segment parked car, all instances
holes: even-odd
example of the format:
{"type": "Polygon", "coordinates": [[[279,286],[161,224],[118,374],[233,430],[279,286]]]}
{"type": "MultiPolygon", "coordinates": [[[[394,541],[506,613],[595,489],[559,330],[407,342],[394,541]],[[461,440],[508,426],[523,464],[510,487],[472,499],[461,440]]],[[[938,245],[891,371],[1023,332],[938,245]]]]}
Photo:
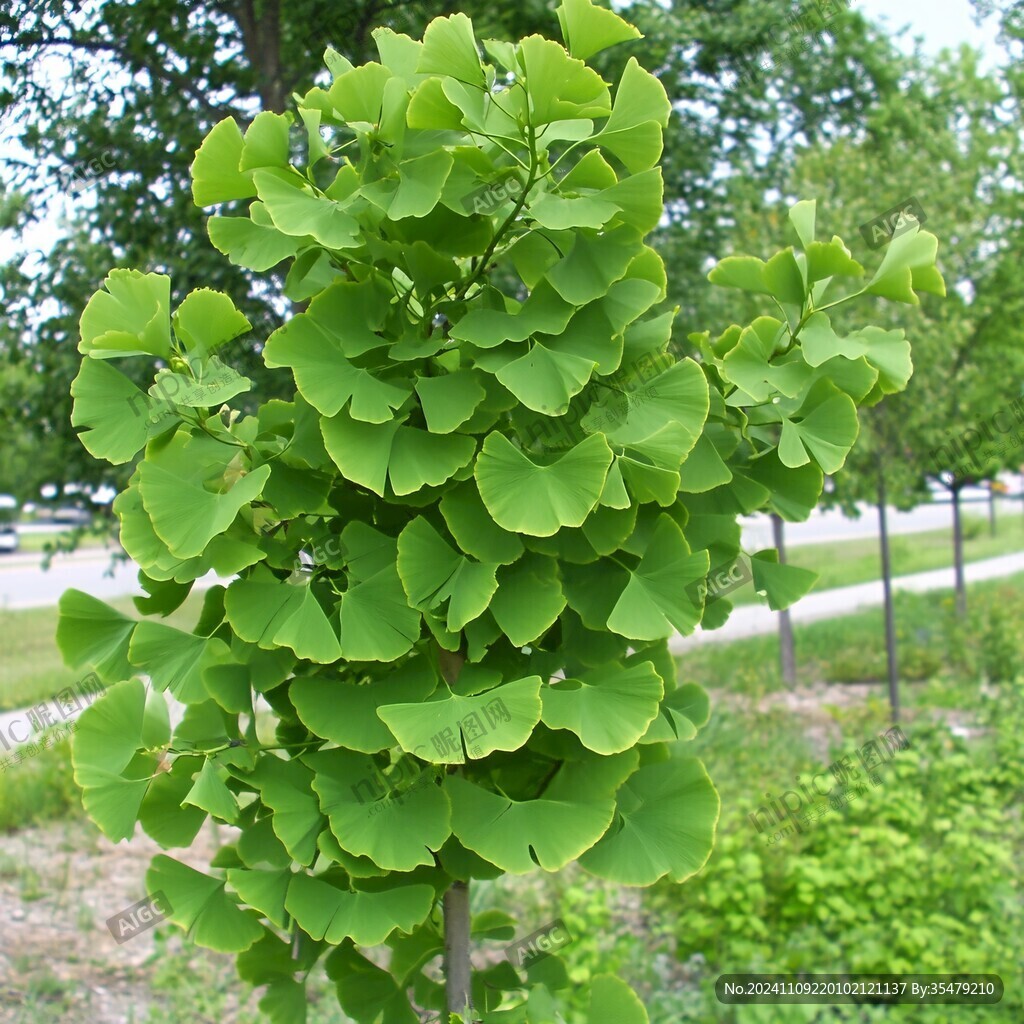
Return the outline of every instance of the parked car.
{"type": "Polygon", "coordinates": [[[0,552],[13,552],[18,549],[19,541],[17,530],[17,521],[19,513],[19,504],[13,496],[7,495],[0,495],[0,552]]]}

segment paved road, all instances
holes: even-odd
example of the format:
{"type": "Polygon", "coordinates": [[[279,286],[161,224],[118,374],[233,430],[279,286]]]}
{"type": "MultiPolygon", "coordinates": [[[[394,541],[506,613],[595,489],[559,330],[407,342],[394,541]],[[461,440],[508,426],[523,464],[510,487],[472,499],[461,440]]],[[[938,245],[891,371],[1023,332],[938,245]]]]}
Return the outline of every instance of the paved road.
{"type": "MultiPolygon", "coordinates": [[[[112,571],[110,553],[93,550],[55,558],[50,570],[44,573],[39,570],[40,554],[0,555],[0,609],[14,610],[55,605],[64,589],[75,587],[103,599],[142,593],[137,584],[135,568],[123,562],[112,571]]],[[[815,512],[806,523],[786,524],[786,540],[788,548],[804,544],[836,543],[846,540],[876,536],[876,514],[868,507],[858,520],[844,518],[838,511],[815,512]]],[[[947,505],[925,505],[908,513],[890,512],[892,533],[910,533],[951,527],[951,512],[947,505]]],[[[748,552],[772,546],[770,521],[764,516],[743,519],[743,545],[748,552]]],[[[999,513],[1001,517],[1021,517],[1022,503],[1018,500],[1000,502],[999,513]]],[[[987,505],[975,505],[972,514],[987,515],[987,505]]]]}
{"type": "MultiPolygon", "coordinates": [[[[790,609],[794,623],[805,623],[847,615],[866,608],[881,606],[883,602],[882,581],[873,581],[811,594],[790,609]]],[[[670,645],[673,653],[680,654],[702,644],[728,642],[746,637],[773,633],[777,628],[778,616],[765,605],[742,605],[734,609],[725,625],[718,630],[697,632],[689,637],[675,636],[670,645]]],[[[1024,572],[1024,552],[970,563],[964,568],[968,583],[1024,572]]],[[[918,592],[940,589],[951,589],[954,585],[954,572],[951,567],[898,577],[893,581],[895,589],[918,592]]]]}

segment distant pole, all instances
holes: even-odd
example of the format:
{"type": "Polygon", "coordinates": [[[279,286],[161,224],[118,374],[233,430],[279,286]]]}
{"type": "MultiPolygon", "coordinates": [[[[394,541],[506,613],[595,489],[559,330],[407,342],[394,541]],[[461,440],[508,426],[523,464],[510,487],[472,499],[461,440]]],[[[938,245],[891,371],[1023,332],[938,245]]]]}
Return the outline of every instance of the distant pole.
{"type": "Polygon", "coordinates": [[[888,685],[893,724],[898,724],[900,713],[897,652],[892,577],[891,556],[887,520],[887,498],[884,473],[880,455],[877,459],[877,502],[884,601],[888,685]]]}
{"type": "MultiPolygon", "coordinates": [[[[791,616],[788,608],[779,611],[780,668],[783,681],[789,688],[795,687],[796,681],[795,649],[791,616]]],[[[776,513],[771,513],[774,546],[778,551],[780,565],[786,563],[783,520],[776,513]]]]}
{"type": "Polygon", "coordinates": [[[956,609],[957,616],[963,619],[966,615],[966,594],[963,547],[963,536],[960,500],[960,486],[955,480],[951,490],[953,521],[953,526],[956,609]]]}

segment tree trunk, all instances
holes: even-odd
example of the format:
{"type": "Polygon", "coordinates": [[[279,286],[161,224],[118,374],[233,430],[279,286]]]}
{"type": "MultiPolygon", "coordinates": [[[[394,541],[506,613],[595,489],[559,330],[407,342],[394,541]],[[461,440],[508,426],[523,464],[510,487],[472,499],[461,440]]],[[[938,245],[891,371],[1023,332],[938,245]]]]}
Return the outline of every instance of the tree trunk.
{"type": "Polygon", "coordinates": [[[884,606],[888,685],[893,724],[899,724],[900,710],[898,682],[898,670],[891,560],[887,519],[885,478],[881,458],[877,464],[878,469],[877,482],[877,500],[884,606]]]}
{"type": "Polygon", "coordinates": [[[953,526],[956,608],[957,615],[961,618],[966,617],[966,592],[964,566],[962,521],[960,503],[960,486],[954,486],[951,490],[951,496],[953,516],[953,526]]]}
{"type": "Polygon", "coordinates": [[[444,895],[443,904],[445,943],[444,970],[446,989],[446,1006],[449,1013],[459,1013],[468,1021],[472,1016],[470,944],[470,910],[468,882],[454,881],[444,895]]]}
{"type": "Polygon", "coordinates": [[[996,492],[993,486],[994,482],[990,480],[989,491],[989,515],[990,535],[994,538],[997,534],[996,505],[996,492]]]}
{"type": "MultiPolygon", "coordinates": [[[[788,609],[784,609],[779,612],[780,668],[783,681],[787,687],[792,688],[796,683],[796,673],[795,650],[791,616],[788,609]]],[[[780,564],[786,563],[783,520],[777,514],[771,513],[774,546],[778,551],[780,564]]]]}

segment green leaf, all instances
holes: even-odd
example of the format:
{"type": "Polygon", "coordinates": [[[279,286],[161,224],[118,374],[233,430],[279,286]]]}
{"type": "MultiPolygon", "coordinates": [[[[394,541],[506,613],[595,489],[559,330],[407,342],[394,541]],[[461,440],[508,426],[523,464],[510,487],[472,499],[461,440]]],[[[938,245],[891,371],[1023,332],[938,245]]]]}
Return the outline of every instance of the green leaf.
{"type": "MultiPolygon", "coordinates": [[[[260,757],[253,772],[245,778],[258,788],[262,802],[273,811],[271,822],[274,833],[285,847],[289,856],[302,865],[311,865],[317,855],[317,839],[328,823],[320,811],[318,799],[312,790],[313,773],[298,760],[284,760],[269,753],[260,757]]],[[[294,685],[289,694],[294,695],[294,685]]]]}
{"type": "Polygon", "coordinates": [[[690,683],[679,687],[667,694],[661,703],[658,715],[652,722],[640,742],[645,743],[672,742],[689,740],[696,736],[699,729],[706,724],[710,716],[710,702],[707,694],[699,685],[690,683]]]}
{"type": "Polygon", "coordinates": [[[239,809],[236,799],[226,784],[228,776],[227,769],[210,759],[206,759],[200,772],[188,794],[184,798],[183,803],[195,806],[204,810],[213,816],[229,824],[237,824],[239,809]]]}
{"type": "Polygon", "coordinates": [[[444,690],[426,702],[386,704],[378,708],[378,715],[394,734],[403,749],[435,764],[464,764],[467,752],[470,758],[483,758],[497,750],[512,751],[523,747],[541,717],[540,676],[529,676],[470,697],[444,690]]]}
{"type": "Polygon", "coordinates": [[[227,530],[240,510],[258,497],[270,474],[270,466],[262,466],[242,476],[230,488],[220,493],[206,489],[204,485],[217,470],[226,478],[230,451],[215,442],[192,438],[180,432],[157,451],[150,452],[138,468],[139,490],[143,505],[151,520],[153,528],[172,554],[180,558],[190,558],[202,554],[213,538],[227,530]],[[214,449],[221,449],[216,456],[222,460],[219,466],[211,464],[206,454],[214,449]]]}
{"type": "Polygon", "coordinates": [[[157,691],[169,690],[181,703],[200,704],[211,698],[204,683],[204,673],[213,666],[230,660],[230,650],[222,640],[187,633],[160,623],[141,621],[136,626],[131,639],[128,656],[133,665],[148,675],[157,691]]]}
{"type": "Polygon", "coordinates": [[[658,713],[663,691],[662,680],[649,661],[626,668],[615,666],[553,682],[543,689],[543,722],[552,729],[566,729],[575,733],[586,748],[601,754],[615,754],[633,747],[646,732],[658,713]]]}
{"type": "Polygon", "coordinates": [[[599,975],[594,977],[590,985],[588,1014],[586,1024],[649,1024],[649,1018],[640,1000],[627,983],[612,975],[599,975]]]}
{"type": "Polygon", "coordinates": [[[810,200],[796,203],[789,211],[789,218],[805,251],[814,243],[815,237],[816,209],[816,201],[810,200]]]}
{"type": "Polygon", "coordinates": [[[607,86],[596,72],[581,61],[571,58],[561,45],[537,35],[531,35],[518,44],[518,58],[525,72],[525,85],[531,106],[530,121],[535,126],[544,126],[558,121],[608,116],[611,98],[607,86]]]}
{"type": "Polygon", "coordinates": [[[447,17],[434,18],[426,28],[416,70],[419,74],[435,74],[453,77],[468,84],[483,86],[484,75],[470,18],[460,12],[447,17]]]}
{"type": "Polygon", "coordinates": [[[104,282],[104,286],[91,297],[80,319],[81,340],[78,351],[98,359],[120,358],[135,355],[148,355],[167,359],[170,353],[170,278],[160,274],[143,274],[137,270],[111,270],[104,282]]]}
{"type": "Polygon", "coordinates": [[[225,892],[225,883],[191,868],[167,856],[159,855],[154,858],[146,877],[148,892],[165,894],[170,908],[169,918],[185,930],[192,943],[217,952],[240,952],[247,949],[262,937],[264,931],[253,914],[244,912],[225,892]]]}
{"type": "Polygon", "coordinates": [[[351,350],[363,349],[366,344],[377,346],[383,341],[352,316],[360,311],[351,284],[341,282],[328,288],[314,299],[307,312],[299,314],[271,335],[264,350],[264,359],[268,367],[288,366],[292,369],[298,390],[311,405],[326,416],[334,416],[351,401],[350,414],[356,420],[374,423],[386,423],[409,396],[410,389],[383,380],[346,358],[346,346],[351,350]]]}
{"type": "Polygon", "coordinates": [[[557,12],[566,46],[573,57],[586,61],[592,55],[619,43],[641,37],[641,32],[610,10],[597,6],[589,0],[563,0],[557,12]]]}
{"type": "Polygon", "coordinates": [[[446,434],[451,433],[469,419],[479,405],[486,397],[487,393],[480,383],[477,375],[470,371],[458,371],[437,377],[422,377],[417,380],[415,389],[419,397],[428,429],[431,433],[446,434]]]}
{"type": "Polygon", "coordinates": [[[56,636],[56,642],[65,663],[69,668],[91,667],[105,681],[121,681],[134,673],[128,657],[129,643],[137,621],[127,617],[96,598],[76,589],[67,589],[58,602],[59,615],[56,636]]]}
{"type": "Polygon", "coordinates": [[[799,418],[784,417],[778,452],[783,464],[790,467],[801,466],[813,458],[825,474],[833,474],[842,467],[859,431],[856,407],[851,399],[828,382],[820,382],[812,390],[796,414],[799,418]]]}
{"type": "Polygon", "coordinates": [[[350,750],[372,753],[394,746],[398,741],[377,715],[377,711],[382,705],[407,702],[420,704],[433,692],[437,684],[437,675],[423,657],[404,663],[401,667],[374,681],[360,684],[320,678],[296,679],[290,684],[289,695],[302,722],[314,733],[350,750]]]}
{"type": "Polygon", "coordinates": [[[316,195],[311,187],[301,187],[290,179],[286,180],[276,172],[265,170],[253,171],[253,178],[260,198],[275,227],[284,234],[297,237],[310,236],[328,249],[343,249],[355,246],[359,239],[359,223],[337,203],[327,198],[316,195]]]}
{"type": "Polygon", "coordinates": [[[501,434],[492,431],[486,438],[476,462],[475,475],[481,498],[497,525],[513,533],[523,533],[534,536],[551,536],[564,526],[580,527],[598,502],[613,455],[602,435],[593,435],[577,445],[558,459],[547,464],[537,464],[501,434]]]}
{"type": "Polygon", "coordinates": [[[678,885],[701,869],[711,853],[720,807],[720,800],[700,760],[689,757],[644,766],[628,779],[619,792],[616,808],[616,822],[593,848],[579,858],[581,866],[599,877],[625,885],[648,886],[666,875],[678,885]]]}
{"type": "Polygon", "coordinates": [[[227,881],[245,904],[257,910],[279,928],[285,929],[289,927],[288,915],[285,909],[285,901],[288,890],[289,883],[293,876],[289,869],[268,870],[236,869],[227,870],[227,881]]]}
{"type": "Polygon", "coordinates": [[[495,373],[496,378],[529,409],[551,416],[562,416],[569,409],[569,400],[585,387],[596,364],[593,360],[548,348],[537,341],[520,357],[508,362],[495,373]]]}
{"type": "MultiPolygon", "coordinates": [[[[878,295],[896,301],[918,306],[920,302],[914,290],[914,273],[935,268],[938,240],[934,234],[915,228],[898,235],[889,243],[882,262],[866,288],[867,293],[878,295]]],[[[940,295],[945,291],[943,286],[940,295]]]]}
{"type": "Polygon", "coordinates": [[[818,578],[817,574],[809,570],[778,563],[778,550],[770,549],[752,555],[751,562],[754,585],[756,592],[766,594],[770,609],[777,611],[787,608],[806,595],[813,587],[818,578]]]}
{"type": "Polygon", "coordinates": [[[269,111],[261,111],[251,122],[244,136],[244,142],[239,161],[239,169],[243,172],[259,168],[272,167],[287,169],[290,161],[289,146],[289,129],[292,122],[291,114],[279,114],[269,111]]]}
{"type": "Polygon", "coordinates": [[[365,756],[339,749],[307,755],[304,760],[315,772],[313,787],[320,799],[321,809],[329,818],[332,832],[343,849],[353,854],[370,857],[379,867],[389,871],[412,871],[419,865],[433,865],[435,851],[439,850],[451,833],[451,811],[447,795],[426,776],[416,779],[412,787],[392,798],[367,802],[366,793],[378,786],[376,767],[365,756]]]}
{"type": "Polygon", "coordinates": [[[736,288],[756,294],[772,294],[765,277],[766,266],[764,261],[754,257],[744,256],[731,256],[720,260],[707,276],[710,283],[723,287],[736,288]]]}
{"type": "Polygon", "coordinates": [[[172,319],[175,334],[191,355],[204,358],[222,346],[251,329],[251,324],[226,294],[206,288],[191,291],[174,312],[172,319]]]}
{"type": "Polygon", "coordinates": [[[662,514],[638,566],[629,572],[629,579],[616,602],[607,622],[608,629],[632,639],[655,640],[671,636],[675,630],[684,635],[693,632],[701,617],[701,607],[693,603],[693,584],[706,576],[709,566],[708,551],[691,552],[678,525],[667,514],[662,514]]]}
{"type": "Polygon", "coordinates": [[[614,811],[614,794],[620,785],[634,770],[637,755],[632,751],[605,758],[594,757],[562,764],[540,798],[519,801],[500,795],[455,775],[446,776],[445,788],[451,799],[453,832],[466,847],[510,874],[524,874],[535,870],[538,864],[546,871],[557,871],[589,849],[609,827],[614,811]]]}
{"type": "Polygon", "coordinates": [[[434,889],[428,885],[402,885],[376,892],[347,892],[304,874],[297,874],[292,879],[288,889],[286,908],[303,930],[316,940],[323,939],[335,946],[348,937],[361,946],[379,946],[396,929],[407,933],[424,920],[430,911],[434,898],[434,889]]]}
{"type": "Polygon", "coordinates": [[[108,363],[92,358],[84,358],[78,375],[71,384],[71,395],[74,400],[71,419],[72,426],[85,429],[78,433],[79,439],[92,456],[119,465],[130,461],[146,443],[148,435],[148,419],[152,406],[150,399],[123,374],[108,363]]]}
{"type": "Polygon", "coordinates": [[[558,564],[554,559],[531,553],[511,565],[502,567],[498,572],[498,590],[491,602],[490,610],[495,620],[514,646],[521,647],[539,638],[553,625],[566,603],[558,572],[558,564]]]}
{"type": "Polygon", "coordinates": [[[618,86],[611,115],[600,133],[593,140],[620,160],[632,175],[653,167],[661,155],[663,143],[662,130],[668,123],[671,107],[665,89],[659,80],[641,67],[635,57],[630,57],[618,86]]]}
{"type": "Polygon", "coordinates": [[[266,649],[283,646],[290,648],[296,655],[326,665],[343,657],[338,637],[327,616],[310,587],[277,580],[267,570],[258,570],[247,578],[234,581],[228,588],[225,598],[225,610],[227,618],[235,632],[242,639],[266,649]]]}
{"type": "MultiPolygon", "coordinates": [[[[207,231],[213,246],[235,264],[260,273],[270,270],[283,260],[296,254],[303,239],[283,233],[271,224],[258,223],[249,217],[214,216],[207,221],[207,231]]],[[[253,208],[261,205],[254,203],[253,208]]]]}
{"type": "Polygon", "coordinates": [[[133,679],[113,685],[81,714],[72,750],[75,783],[83,789],[83,804],[88,814],[106,836],[114,842],[131,837],[143,801],[158,767],[158,758],[138,753],[142,750],[157,748],[169,742],[170,730],[166,705],[162,698],[147,692],[141,680],[133,679]]]}
{"type": "Polygon", "coordinates": [[[469,462],[475,452],[475,442],[471,437],[460,435],[439,435],[393,422],[379,424],[361,423],[343,411],[336,416],[321,421],[324,443],[332,459],[344,477],[383,496],[386,482],[390,482],[392,490],[400,496],[414,493],[426,486],[439,486],[469,462]]]}
{"type": "Polygon", "coordinates": [[[207,134],[195,156],[191,169],[193,199],[196,206],[205,207],[232,200],[253,197],[257,193],[250,174],[244,173],[239,169],[243,150],[243,137],[233,116],[221,121],[207,134]]]}
{"type": "Polygon", "coordinates": [[[523,544],[515,533],[509,532],[498,526],[491,517],[480,496],[474,481],[470,480],[463,483],[445,493],[440,502],[440,510],[451,533],[461,550],[482,562],[505,564],[515,561],[523,552],[523,544]]]}
{"type": "Polygon", "coordinates": [[[495,576],[496,565],[472,562],[451,548],[424,517],[416,517],[399,536],[397,569],[405,592],[412,606],[426,612],[448,601],[447,625],[448,631],[459,632],[466,623],[482,615],[498,586],[495,576]]]}
{"type": "Polygon", "coordinates": [[[565,301],[575,306],[582,306],[605,295],[612,283],[621,279],[637,253],[639,233],[630,226],[621,226],[603,234],[580,231],[576,235],[572,251],[548,271],[547,280],[565,301]]]}
{"type": "Polygon", "coordinates": [[[911,350],[903,330],[888,331],[878,327],[869,326],[841,338],[835,333],[827,316],[822,313],[815,313],[808,319],[799,336],[804,357],[811,366],[818,366],[837,355],[852,361],[864,356],[869,364],[879,369],[879,381],[885,393],[892,393],[904,390],[912,373],[911,350]]]}

